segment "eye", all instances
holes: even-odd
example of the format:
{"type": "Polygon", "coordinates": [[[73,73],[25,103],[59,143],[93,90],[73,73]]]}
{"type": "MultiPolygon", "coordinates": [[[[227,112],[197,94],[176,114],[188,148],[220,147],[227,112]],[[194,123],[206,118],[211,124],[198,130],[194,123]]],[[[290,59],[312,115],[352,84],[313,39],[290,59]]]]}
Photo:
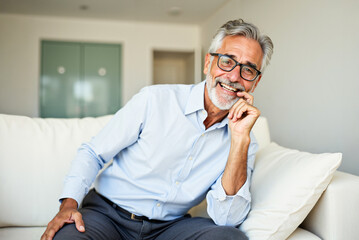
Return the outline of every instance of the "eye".
{"type": "Polygon", "coordinates": [[[244,74],[248,76],[252,76],[256,74],[256,70],[253,68],[249,66],[244,65],[242,69],[242,74],[244,74]]]}
{"type": "Polygon", "coordinates": [[[230,68],[235,64],[233,60],[230,58],[225,56],[221,56],[220,61],[221,66],[226,68],[230,68]]]}

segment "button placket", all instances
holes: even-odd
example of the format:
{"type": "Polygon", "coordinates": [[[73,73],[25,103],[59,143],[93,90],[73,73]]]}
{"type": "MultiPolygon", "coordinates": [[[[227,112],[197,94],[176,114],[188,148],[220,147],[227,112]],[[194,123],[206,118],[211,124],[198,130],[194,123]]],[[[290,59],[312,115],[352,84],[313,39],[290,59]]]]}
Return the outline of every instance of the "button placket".
{"type": "MultiPolygon", "coordinates": [[[[182,169],[179,174],[177,178],[173,181],[170,194],[169,193],[167,201],[171,201],[175,199],[183,182],[188,176],[192,169],[195,161],[195,157],[197,153],[203,144],[204,138],[207,133],[204,130],[197,135],[197,138],[194,143],[187,157],[182,169]]],[[[202,113],[207,114],[206,111],[202,111],[202,113]]]]}

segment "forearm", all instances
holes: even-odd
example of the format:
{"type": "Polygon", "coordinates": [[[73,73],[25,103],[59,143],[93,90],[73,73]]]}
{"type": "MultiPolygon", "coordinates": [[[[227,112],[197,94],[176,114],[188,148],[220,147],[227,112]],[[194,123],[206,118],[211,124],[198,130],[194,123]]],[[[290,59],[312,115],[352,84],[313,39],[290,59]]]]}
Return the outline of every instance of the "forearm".
{"type": "Polygon", "coordinates": [[[227,195],[235,195],[239,190],[243,186],[247,179],[247,160],[248,150],[250,142],[250,138],[249,134],[245,134],[240,136],[232,136],[230,150],[227,163],[223,174],[222,181],[222,185],[227,195]]]}
{"type": "MultiPolygon", "coordinates": [[[[230,161],[231,154],[242,157],[242,159],[246,159],[245,164],[246,168],[245,173],[240,174],[247,177],[243,184],[241,183],[242,179],[238,185],[235,184],[233,178],[229,178],[228,186],[236,186],[236,190],[239,187],[238,191],[233,194],[227,194],[223,184],[227,180],[223,180],[224,172],[212,186],[211,189],[207,195],[207,200],[208,206],[207,211],[210,217],[214,220],[217,225],[228,225],[235,226],[241,224],[249,212],[251,205],[251,195],[249,190],[251,183],[251,177],[253,170],[255,158],[255,155],[258,149],[258,144],[253,134],[251,132],[250,139],[250,143],[248,148],[245,148],[245,144],[239,144],[239,145],[232,143],[230,153],[228,157],[230,161]],[[238,151],[233,151],[236,149],[248,149],[243,153],[238,154],[238,151]],[[238,148],[234,146],[243,146],[238,148]]],[[[232,162],[228,161],[226,169],[231,169],[232,162]]],[[[228,177],[232,174],[229,170],[227,170],[228,177]]]]}
{"type": "Polygon", "coordinates": [[[79,204],[81,203],[83,198],[87,194],[99,171],[103,165],[91,148],[90,148],[88,144],[83,144],[79,150],[76,156],[71,165],[70,171],[68,173],[65,178],[63,191],[59,199],[73,198],[79,204]]]}
{"type": "Polygon", "coordinates": [[[247,178],[246,174],[247,172],[247,161],[248,149],[251,141],[250,132],[253,126],[260,115],[260,111],[252,105],[253,103],[253,96],[252,96],[246,92],[241,92],[237,93],[239,100],[230,108],[228,115],[229,122],[228,124],[231,134],[231,144],[230,151],[223,176],[222,183],[225,190],[228,195],[234,195],[243,185],[247,178]]]}

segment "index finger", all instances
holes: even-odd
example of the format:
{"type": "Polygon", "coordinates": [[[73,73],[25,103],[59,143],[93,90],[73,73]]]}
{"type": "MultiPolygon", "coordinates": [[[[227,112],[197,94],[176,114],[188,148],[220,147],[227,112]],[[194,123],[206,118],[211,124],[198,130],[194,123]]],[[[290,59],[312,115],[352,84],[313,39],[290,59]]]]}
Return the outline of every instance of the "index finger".
{"type": "Polygon", "coordinates": [[[253,105],[253,103],[254,97],[248,93],[244,91],[242,92],[237,92],[237,96],[240,98],[242,98],[248,103],[251,105],[253,105]]]}
{"type": "Polygon", "coordinates": [[[46,229],[45,233],[42,235],[41,240],[52,240],[54,236],[59,229],[55,229],[55,227],[51,227],[47,229],[46,229]]]}
{"type": "Polygon", "coordinates": [[[81,213],[77,212],[73,214],[72,217],[75,222],[76,227],[78,231],[83,232],[85,231],[85,228],[81,213]]]}
{"type": "Polygon", "coordinates": [[[57,232],[63,227],[65,223],[67,223],[74,222],[70,220],[70,221],[59,218],[61,217],[56,216],[48,225],[44,233],[41,238],[41,240],[52,240],[56,233],[57,232]]]}

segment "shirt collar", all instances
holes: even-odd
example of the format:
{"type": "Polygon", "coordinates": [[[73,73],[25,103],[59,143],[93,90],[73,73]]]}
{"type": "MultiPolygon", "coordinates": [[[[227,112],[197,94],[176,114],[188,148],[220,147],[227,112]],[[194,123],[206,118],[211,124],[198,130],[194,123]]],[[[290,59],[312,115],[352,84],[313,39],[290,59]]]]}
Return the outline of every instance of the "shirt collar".
{"type": "Polygon", "coordinates": [[[225,127],[223,126],[228,125],[229,119],[228,120],[227,116],[219,123],[218,128],[225,127]]]}
{"type": "MultiPolygon", "coordinates": [[[[193,86],[191,90],[185,110],[185,115],[187,115],[193,113],[197,111],[204,110],[204,98],[205,84],[206,80],[203,81],[193,86]]],[[[228,124],[228,119],[226,116],[222,121],[214,125],[218,128],[220,128],[228,124]]]]}
{"type": "Polygon", "coordinates": [[[204,110],[204,93],[205,81],[203,81],[199,83],[193,86],[193,87],[191,90],[185,110],[185,115],[186,115],[190,114],[199,110],[204,110]]]}

